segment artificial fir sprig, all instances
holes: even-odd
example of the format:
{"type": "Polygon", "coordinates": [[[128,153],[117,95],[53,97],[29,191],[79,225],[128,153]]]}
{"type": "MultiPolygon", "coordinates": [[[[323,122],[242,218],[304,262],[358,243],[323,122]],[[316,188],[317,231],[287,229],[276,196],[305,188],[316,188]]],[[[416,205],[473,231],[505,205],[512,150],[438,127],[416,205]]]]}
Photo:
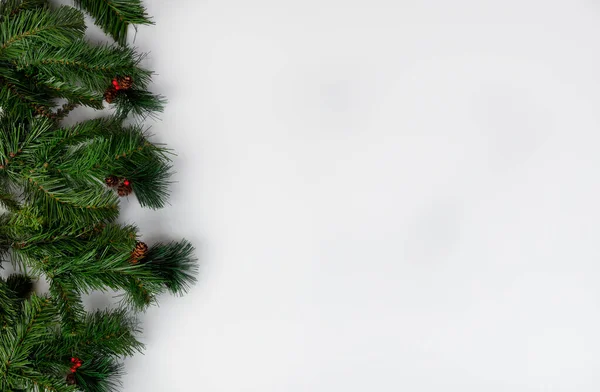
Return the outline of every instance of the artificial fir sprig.
{"type": "Polygon", "coordinates": [[[11,291],[6,282],[0,280],[0,299],[3,309],[11,309],[10,322],[4,324],[0,338],[0,390],[5,391],[21,390],[34,391],[111,391],[116,389],[122,368],[118,361],[120,357],[134,354],[144,348],[135,336],[140,333],[136,321],[122,309],[111,311],[99,311],[86,315],[81,321],[81,329],[66,333],[61,327],[61,322],[56,304],[51,298],[32,295],[27,299],[19,302],[13,299],[3,300],[1,294],[6,291],[11,291]],[[75,382],[72,386],[67,382],[71,375],[75,382]],[[76,361],[80,366],[71,366],[76,361]]]}
{"type": "MultiPolygon", "coordinates": [[[[111,174],[129,179],[141,204],[153,208],[159,208],[165,205],[170,170],[169,153],[165,148],[149,142],[147,135],[140,126],[124,126],[119,118],[110,117],[102,119],[90,120],[69,128],[58,128],[54,122],[44,118],[33,119],[28,126],[0,121],[4,138],[0,139],[0,178],[22,188],[22,195],[27,202],[26,216],[32,224],[47,228],[57,225],[66,231],[73,232],[97,223],[113,221],[118,215],[118,195],[104,185],[104,179],[111,174]]],[[[22,214],[16,214],[14,219],[23,219],[22,214]]],[[[0,195],[10,193],[0,189],[0,195]]]]}
{"type": "MultiPolygon", "coordinates": [[[[112,80],[117,77],[129,77],[133,82],[132,86],[119,92],[117,99],[109,101],[116,107],[117,116],[125,117],[130,113],[143,116],[163,109],[164,98],[146,91],[152,73],[140,67],[139,63],[144,56],[120,41],[120,45],[92,45],[84,39],[85,25],[82,12],[72,7],[65,6],[53,8],[43,0],[9,0],[0,6],[0,107],[4,110],[10,110],[19,118],[38,115],[56,119],[63,115],[53,111],[59,99],[67,100],[70,105],[82,105],[98,109],[103,107],[103,97],[112,80]]],[[[109,9],[129,9],[133,0],[108,1],[104,0],[93,0],[80,3],[82,7],[94,9],[94,4],[114,4],[109,9]]],[[[119,13],[128,17],[123,27],[140,20],[135,11],[119,13]]]]}
{"type": "Polygon", "coordinates": [[[0,21],[1,21],[8,17],[15,15],[20,12],[24,10],[39,9],[44,7],[48,5],[48,0],[3,0],[0,4],[0,21]]]}
{"type": "Polygon", "coordinates": [[[140,0],[105,0],[101,1],[95,0],[75,0],[76,4],[87,12],[95,19],[95,23],[103,29],[105,33],[113,37],[119,44],[123,45],[127,37],[128,27],[133,24],[152,24],[140,0]]]}

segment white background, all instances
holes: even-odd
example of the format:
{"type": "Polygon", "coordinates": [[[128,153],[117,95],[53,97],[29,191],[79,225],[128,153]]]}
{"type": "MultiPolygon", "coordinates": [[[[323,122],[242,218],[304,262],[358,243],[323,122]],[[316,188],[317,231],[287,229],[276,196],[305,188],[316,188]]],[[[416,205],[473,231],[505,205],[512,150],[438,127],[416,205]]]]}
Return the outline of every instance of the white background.
{"type": "MultiPolygon", "coordinates": [[[[144,0],[157,25],[139,28],[134,44],[150,54],[145,64],[157,72],[153,89],[171,101],[160,121],[149,122],[156,137],[178,151],[171,206],[158,212],[139,209],[134,198],[123,205],[123,221],[138,223],[147,242],[185,237],[197,246],[201,266],[198,283],[186,298],[162,297],[159,306],[142,315],[147,353],[126,361],[125,392],[184,391],[266,392],[401,391],[417,392],[460,391],[597,391],[600,387],[600,266],[598,240],[600,236],[600,3],[590,0],[404,0],[400,1],[276,0],[167,1],[144,0]]],[[[106,297],[92,296],[90,307],[105,305],[106,297]]]]}

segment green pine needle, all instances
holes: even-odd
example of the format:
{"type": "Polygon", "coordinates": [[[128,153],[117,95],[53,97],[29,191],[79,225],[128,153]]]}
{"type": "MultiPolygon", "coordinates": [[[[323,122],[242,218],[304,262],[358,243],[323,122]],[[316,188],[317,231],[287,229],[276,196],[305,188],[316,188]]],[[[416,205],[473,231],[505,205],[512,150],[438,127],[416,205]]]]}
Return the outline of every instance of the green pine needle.
{"type": "Polygon", "coordinates": [[[152,24],[140,0],[75,0],[76,4],[87,12],[95,19],[95,23],[103,29],[105,33],[113,37],[114,40],[121,45],[125,45],[129,25],[134,24],[152,24]]]}

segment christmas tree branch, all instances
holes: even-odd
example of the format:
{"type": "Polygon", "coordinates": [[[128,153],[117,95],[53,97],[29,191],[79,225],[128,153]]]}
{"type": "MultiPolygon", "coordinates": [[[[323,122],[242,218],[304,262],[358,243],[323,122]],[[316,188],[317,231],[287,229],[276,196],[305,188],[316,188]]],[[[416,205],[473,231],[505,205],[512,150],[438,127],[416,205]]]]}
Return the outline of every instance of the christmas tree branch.
{"type": "Polygon", "coordinates": [[[28,51],[11,63],[19,70],[28,71],[34,71],[49,77],[60,78],[64,81],[79,82],[92,89],[103,91],[114,77],[121,76],[130,76],[138,88],[146,88],[152,73],[137,66],[144,56],[135,52],[132,48],[109,45],[92,46],[86,41],[81,39],[74,42],[67,47],[44,47],[40,50],[28,51]]]}
{"type": "Polygon", "coordinates": [[[85,312],[81,298],[81,297],[75,288],[70,287],[58,277],[55,277],[50,284],[50,292],[58,307],[58,311],[61,316],[62,327],[63,333],[76,333],[80,327],[81,321],[85,314],[85,312]]]}
{"type": "Polygon", "coordinates": [[[10,17],[14,16],[23,10],[30,10],[34,9],[45,8],[49,3],[45,0],[3,0],[0,4],[0,21],[10,17]]]}
{"type": "Polygon", "coordinates": [[[113,37],[117,43],[124,46],[127,36],[128,28],[130,24],[152,24],[140,0],[75,0],[76,4],[87,12],[95,19],[95,23],[103,29],[105,33],[113,37]]]}
{"type": "Polygon", "coordinates": [[[23,10],[12,18],[0,21],[0,55],[9,58],[16,58],[24,52],[31,49],[30,44],[41,43],[53,46],[68,46],[73,39],[82,37],[85,30],[83,15],[71,7],[64,6],[54,9],[41,9],[23,10]]]}

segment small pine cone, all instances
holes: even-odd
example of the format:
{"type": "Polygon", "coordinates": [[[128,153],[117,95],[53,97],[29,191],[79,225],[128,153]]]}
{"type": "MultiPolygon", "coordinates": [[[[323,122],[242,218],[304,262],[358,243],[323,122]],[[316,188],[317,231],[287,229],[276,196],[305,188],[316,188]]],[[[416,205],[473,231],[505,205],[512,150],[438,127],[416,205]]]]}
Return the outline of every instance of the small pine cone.
{"type": "Polygon", "coordinates": [[[121,197],[123,197],[127,196],[132,193],[133,189],[130,183],[122,183],[118,186],[117,191],[118,195],[121,197]]]}
{"type": "Polygon", "coordinates": [[[146,243],[142,242],[137,242],[135,248],[131,254],[131,261],[132,263],[136,263],[145,257],[146,254],[148,250],[148,246],[146,243]]]}
{"type": "Polygon", "coordinates": [[[113,175],[111,175],[104,179],[107,186],[111,187],[115,187],[119,185],[119,178],[113,175]]]}
{"type": "Polygon", "coordinates": [[[113,87],[115,86],[108,87],[104,94],[104,99],[105,99],[107,103],[112,103],[113,101],[116,97],[118,93],[118,91],[113,87]]]}
{"type": "Polygon", "coordinates": [[[66,380],[67,385],[75,385],[76,383],[76,379],[74,374],[72,373],[67,375],[66,380]]]}
{"type": "Polygon", "coordinates": [[[131,76],[127,76],[123,77],[118,80],[118,84],[121,89],[127,89],[131,88],[133,84],[133,80],[131,76]]]}

